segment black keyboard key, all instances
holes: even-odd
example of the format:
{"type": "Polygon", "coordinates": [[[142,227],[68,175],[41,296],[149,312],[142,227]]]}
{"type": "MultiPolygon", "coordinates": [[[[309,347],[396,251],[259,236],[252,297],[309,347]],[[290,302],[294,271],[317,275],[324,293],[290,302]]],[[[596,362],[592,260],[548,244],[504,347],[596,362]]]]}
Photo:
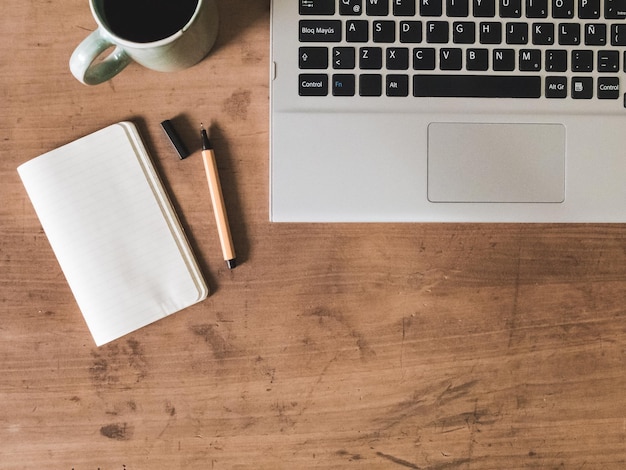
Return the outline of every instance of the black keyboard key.
{"type": "Polygon", "coordinates": [[[469,71],[484,71],[488,70],[489,60],[489,49],[467,49],[466,54],[466,69],[469,71]]]}
{"type": "Polygon", "coordinates": [[[585,32],[585,45],[591,45],[602,46],[606,44],[607,40],[607,28],[606,24],[587,24],[584,26],[585,32]]]}
{"type": "Polygon", "coordinates": [[[369,22],[366,20],[350,20],[346,22],[346,42],[367,42],[369,39],[368,29],[369,27],[369,22]]]}
{"type": "Polygon", "coordinates": [[[566,50],[546,50],[545,66],[545,70],[549,72],[563,72],[567,71],[568,63],[568,56],[566,50]]]}
{"type": "Polygon", "coordinates": [[[528,40],[528,23],[506,23],[506,43],[511,44],[520,45],[527,44],[528,40]]]}
{"type": "Polygon", "coordinates": [[[435,70],[435,48],[415,48],[413,52],[413,70],[435,70]]]}
{"type": "Polygon", "coordinates": [[[409,49],[401,47],[391,47],[386,50],[386,68],[389,70],[407,70],[409,67],[409,49]]]}
{"type": "MultiPolygon", "coordinates": [[[[552,0],[552,17],[562,19],[570,19],[574,17],[574,0],[552,0]]],[[[579,0],[582,1],[590,1],[588,0],[579,0]]]]}
{"type": "Polygon", "coordinates": [[[600,16],[600,0],[578,0],[578,17],[582,19],[598,19],[600,16]]]}
{"type": "Polygon", "coordinates": [[[449,38],[449,26],[448,22],[444,21],[429,21],[426,25],[426,41],[429,43],[447,43],[449,38]]]}
{"type": "Polygon", "coordinates": [[[366,14],[370,16],[387,16],[389,13],[389,0],[365,0],[366,6],[366,14]]]}
{"type": "Polygon", "coordinates": [[[299,96],[326,96],[328,93],[328,75],[324,74],[301,74],[299,77],[299,96]]]}
{"type": "Polygon", "coordinates": [[[452,71],[456,71],[461,70],[462,66],[463,51],[459,48],[442,48],[439,55],[440,63],[439,67],[441,70],[452,71]]]}
{"type": "Polygon", "coordinates": [[[472,0],[473,8],[473,17],[495,17],[496,11],[496,0],[472,0]]]}
{"type": "Polygon", "coordinates": [[[580,24],[576,23],[562,23],[558,25],[558,43],[561,45],[579,45],[581,41],[581,37],[580,24]]]}
{"type": "Polygon", "coordinates": [[[592,50],[573,50],[571,54],[571,59],[572,63],[571,68],[573,72],[589,72],[593,71],[594,56],[592,50]]]}
{"type": "Polygon", "coordinates": [[[326,69],[328,66],[328,48],[324,47],[299,47],[299,69],[326,69]]]}
{"type": "Polygon", "coordinates": [[[453,37],[453,42],[457,44],[474,44],[476,36],[475,31],[475,22],[463,21],[461,22],[454,22],[452,27],[453,37]]]}
{"type": "Polygon", "coordinates": [[[619,64],[620,56],[619,51],[613,50],[601,50],[597,52],[598,62],[597,68],[598,72],[613,73],[617,73],[619,70],[619,64]]]}
{"type": "Polygon", "coordinates": [[[489,98],[537,98],[541,96],[541,78],[536,76],[508,75],[504,76],[488,75],[432,75],[414,75],[413,95],[417,97],[466,97],[489,98]]]}
{"type": "Polygon", "coordinates": [[[541,70],[542,64],[542,58],[541,50],[537,49],[521,49],[519,52],[519,70],[525,72],[537,72],[541,70]]]}
{"type": "Polygon", "coordinates": [[[500,44],[502,41],[502,24],[498,22],[481,22],[479,25],[479,40],[481,44],[500,44]]]}
{"type": "Polygon", "coordinates": [[[499,0],[499,8],[500,17],[507,18],[521,18],[521,0],[499,0]]]}
{"type": "Polygon", "coordinates": [[[626,46],[626,24],[611,24],[611,44],[615,46],[626,46]]]}
{"type": "Polygon", "coordinates": [[[619,78],[615,77],[598,77],[597,94],[598,99],[618,99],[620,95],[619,78]]]}
{"type": "Polygon", "coordinates": [[[567,98],[567,78],[562,76],[547,76],[545,80],[545,94],[546,98],[567,98]]]}
{"type": "Polygon", "coordinates": [[[626,18],[626,0],[605,0],[604,9],[604,14],[605,18],[610,19],[622,19],[626,18]]]}
{"type": "Polygon", "coordinates": [[[548,10],[548,0],[526,0],[526,18],[547,18],[548,10]]]}
{"type": "Polygon", "coordinates": [[[335,12],[335,0],[299,0],[299,11],[300,15],[333,15],[335,12]]]}
{"type": "Polygon", "coordinates": [[[555,32],[553,23],[534,23],[532,26],[532,44],[537,45],[550,45],[554,44],[555,38],[555,32]]]}
{"type": "Polygon", "coordinates": [[[493,64],[492,66],[494,71],[514,71],[516,63],[515,50],[511,49],[493,49],[493,64]]]}
{"type": "Polygon", "coordinates": [[[335,47],[332,51],[332,63],[334,69],[355,69],[355,49],[352,47],[335,47]]]}
{"type": "Polygon", "coordinates": [[[383,64],[382,51],[381,47],[361,47],[359,53],[359,66],[361,69],[370,70],[381,69],[383,64]]]}
{"type": "Polygon", "coordinates": [[[300,42],[339,42],[342,38],[342,26],[340,20],[301,20],[299,24],[299,38],[300,42]]]}
{"type": "Polygon", "coordinates": [[[343,0],[339,2],[339,13],[342,15],[353,16],[357,16],[362,14],[363,8],[362,4],[362,0],[343,0]]]}
{"type": "Polygon", "coordinates": [[[422,40],[422,21],[401,21],[400,24],[400,42],[405,43],[420,43],[422,40]]]}
{"type": "Polygon", "coordinates": [[[416,10],[416,0],[393,0],[393,14],[396,16],[415,16],[416,10]]]}
{"type": "Polygon", "coordinates": [[[442,0],[418,0],[420,5],[419,10],[421,16],[431,17],[432,16],[442,16],[442,0]]]}
{"type": "Polygon", "coordinates": [[[386,95],[392,97],[404,97],[408,96],[409,92],[409,77],[406,75],[387,75],[386,80],[386,95]]]}
{"type": "Polygon", "coordinates": [[[333,96],[355,96],[355,76],[352,74],[334,74],[332,77],[332,92],[333,96]]]}
{"type": "Polygon", "coordinates": [[[469,14],[469,0],[446,0],[446,13],[448,17],[467,17],[469,14]]]}
{"type": "Polygon", "coordinates": [[[373,21],[373,30],[372,34],[374,42],[381,43],[390,43],[395,42],[395,29],[396,25],[394,21],[384,20],[386,21],[373,21]]]}
{"type": "Polygon", "coordinates": [[[376,97],[382,95],[382,76],[379,74],[363,74],[359,76],[359,96],[372,96],[376,97]]]}
{"type": "Polygon", "coordinates": [[[571,94],[572,99],[591,99],[593,96],[593,78],[589,77],[572,77],[571,94]]]}

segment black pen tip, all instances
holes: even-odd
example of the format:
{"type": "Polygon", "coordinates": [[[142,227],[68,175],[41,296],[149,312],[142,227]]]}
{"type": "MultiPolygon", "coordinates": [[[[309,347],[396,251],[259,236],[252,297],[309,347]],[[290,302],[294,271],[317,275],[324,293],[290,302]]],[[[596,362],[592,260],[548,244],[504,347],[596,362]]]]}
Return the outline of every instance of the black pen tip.
{"type": "Polygon", "coordinates": [[[234,259],[226,260],[227,265],[229,269],[234,269],[237,265],[235,257],[234,259]]]}
{"type": "Polygon", "coordinates": [[[201,122],[201,129],[202,149],[205,150],[211,150],[212,146],[208,137],[207,131],[204,128],[201,122]]]}

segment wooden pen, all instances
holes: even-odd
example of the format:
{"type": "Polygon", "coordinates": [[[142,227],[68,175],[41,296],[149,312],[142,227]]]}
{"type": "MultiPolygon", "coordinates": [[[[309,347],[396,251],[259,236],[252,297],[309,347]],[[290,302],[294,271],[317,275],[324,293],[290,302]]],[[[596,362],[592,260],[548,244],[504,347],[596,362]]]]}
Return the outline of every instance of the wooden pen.
{"type": "Polygon", "coordinates": [[[236,268],[236,258],[225,206],[214,152],[206,131],[201,123],[202,155],[205,169],[214,213],[219,237],[223,255],[229,269],[236,268]]]}

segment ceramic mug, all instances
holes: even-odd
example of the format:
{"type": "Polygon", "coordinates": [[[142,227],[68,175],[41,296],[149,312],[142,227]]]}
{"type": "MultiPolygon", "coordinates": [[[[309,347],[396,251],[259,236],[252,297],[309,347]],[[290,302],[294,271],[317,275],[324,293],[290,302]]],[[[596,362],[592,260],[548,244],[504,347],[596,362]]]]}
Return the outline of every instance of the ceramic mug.
{"type": "Polygon", "coordinates": [[[218,14],[215,0],[89,0],[90,8],[98,26],[75,50],[70,59],[70,71],[81,82],[88,85],[95,85],[110,79],[123,70],[132,60],[152,70],[167,72],[182,70],[196,64],[206,56],[212,47],[217,36],[218,24],[218,14]],[[115,48],[105,59],[96,61],[108,48],[115,48]]]}

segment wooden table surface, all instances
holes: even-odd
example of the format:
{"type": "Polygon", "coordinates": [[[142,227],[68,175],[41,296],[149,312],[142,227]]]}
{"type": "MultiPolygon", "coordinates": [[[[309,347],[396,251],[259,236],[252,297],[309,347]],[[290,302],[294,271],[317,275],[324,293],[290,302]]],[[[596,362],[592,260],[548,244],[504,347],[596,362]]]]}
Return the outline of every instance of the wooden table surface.
{"type": "Polygon", "coordinates": [[[0,469],[125,470],[150,469],[308,468],[427,469],[626,469],[626,225],[271,224],[268,220],[268,102],[269,0],[220,0],[221,30],[216,47],[206,60],[183,72],[160,74],[133,64],[107,84],[87,88],[72,77],[66,64],[75,46],[96,26],[85,0],[3,2],[0,25],[0,469]],[[122,119],[137,123],[178,210],[213,294],[205,301],[98,349],[94,344],[15,170],[19,163],[122,119]],[[197,141],[199,121],[212,122],[217,130],[213,137],[240,266],[230,272],[222,259],[197,141]],[[158,123],[174,118],[195,154],[182,162],[175,156],[158,123]]]}

